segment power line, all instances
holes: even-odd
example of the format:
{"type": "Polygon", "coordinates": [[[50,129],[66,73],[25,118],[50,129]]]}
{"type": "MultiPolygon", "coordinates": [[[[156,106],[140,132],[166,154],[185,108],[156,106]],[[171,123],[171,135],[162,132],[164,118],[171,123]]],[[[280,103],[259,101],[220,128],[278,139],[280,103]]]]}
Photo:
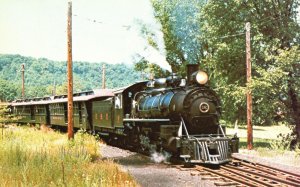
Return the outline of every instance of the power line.
{"type": "MultiPolygon", "coordinates": [[[[243,35],[245,34],[245,31],[241,32],[237,32],[236,34],[227,35],[219,37],[204,37],[207,39],[223,39],[230,38],[243,35]]],[[[270,17],[265,18],[255,23],[260,24],[260,26],[263,24],[275,21],[277,21],[283,17],[280,17],[269,20],[267,20],[265,19],[270,19],[268,18],[270,17]],[[264,20],[265,20],[267,21],[261,21],[264,20]]]]}
{"type": "Polygon", "coordinates": [[[76,14],[73,14],[74,17],[77,17],[82,19],[91,23],[105,25],[111,25],[121,27],[126,28],[126,30],[132,29],[130,28],[133,26],[129,25],[121,24],[122,25],[117,24],[113,24],[108,22],[104,22],[93,18],[84,17],[80,15],[76,14]]]}
{"type": "Polygon", "coordinates": [[[205,37],[203,36],[204,39],[223,39],[230,38],[238,36],[245,35],[245,32],[237,32],[237,33],[229,35],[227,35],[219,37],[205,37]]]}
{"type": "Polygon", "coordinates": [[[219,37],[219,39],[223,39],[232,37],[244,35],[246,33],[244,32],[238,32],[240,33],[230,35],[226,35],[226,36],[219,37]]]}

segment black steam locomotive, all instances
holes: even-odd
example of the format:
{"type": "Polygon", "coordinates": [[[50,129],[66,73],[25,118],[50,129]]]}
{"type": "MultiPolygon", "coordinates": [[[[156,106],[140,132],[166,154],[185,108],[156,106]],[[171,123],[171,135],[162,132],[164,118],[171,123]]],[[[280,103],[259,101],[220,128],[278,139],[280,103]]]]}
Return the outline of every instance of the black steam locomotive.
{"type": "MultiPolygon", "coordinates": [[[[229,138],[225,136],[224,129],[219,123],[219,119],[221,111],[220,100],[214,91],[207,85],[208,77],[205,72],[198,70],[198,65],[189,65],[187,68],[187,79],[182,79],[174,75],[167,78],[163,78],[140,82],[134,84],[124,88],[113,90],[103,90],[84,92],[74,94],[74,127],[96,132],[107,139],[129,147],[139,148],[144,151],[156,151],[165,150],[179,157],[183,158],[186,163],[197,163],[220,164],[230,162],[231,152],[237,152],[238,142],[236,138],[229,138]]],[[[20,116],[19,122],[24,123],[35,123],[67,127],[67,95],[61,95],[52,97],[38,98],[23,100],[17,100],[12,103],[13,110],[16,115],[20,116]]]]}

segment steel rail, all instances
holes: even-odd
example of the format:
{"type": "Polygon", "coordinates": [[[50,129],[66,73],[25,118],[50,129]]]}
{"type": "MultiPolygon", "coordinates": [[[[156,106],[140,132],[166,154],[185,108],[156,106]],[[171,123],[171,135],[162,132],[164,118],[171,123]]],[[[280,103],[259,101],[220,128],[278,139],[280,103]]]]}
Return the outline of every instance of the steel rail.
{"type": "Polygon", "coordinates": [[[204,168],[198,166],[197,168],[196,166],[196,170],[201,171],[201,170],[204,171],[212,173],[218,175],[227,179],[229,179],[242,185],[251,186],[249,187],[253,187],[262,186],[260,187],[269,186],[267,185],[262,185],[262,184],[252,180],[252,178],[250,179],[245,177],[241,177],[240,175],[230,172],[227,171],[223,169],[215,170],[207,168],[202,167],[204,168]]]}
{"type": "Polygon", "coordinates": [[[247,164],[250,163],[247,161],[248,163],[242,162],[246,160],[244,160],[233,156],[232,158],[236,160],[243,161],[240,163],[249,167],[255,167],[255,169],[259,169],[274,175],[276,173],[278,177],[283,177],[287,180],[300,184],[300,175],[298,174],[286,171],[285,171],[281,169],[276,168],[262,164],[258,163],[252,163],[256,166],[252,166],[251,164],[247,164]]]}
{"type": "Polygon", "coordinates": [[[286,185],[295,186],[299,186],[299,183],[291,182],[272,175],[263,171],[257,170],[258,169],[249,168],[242,166],[240,166],[236,167],[227,165],[225,166],[221,166],[221,168],[226,170],[230,172],[232,172],[245,177],[250,177],[248,178],[264,185],[269,186],[281,186],[286,185]]]}
{"type": "Polygon", "coordinates": [[[300,177],[298,177],[299,175],[288,172],[285,172],[285,171],[270,167],[259,164],[253,165],[246,163],[241,163],[241,164],[250,168],[251,168],[262,171],[268,173],[277,177],[279,177],[288,181],[291,181],[296,183],[300,185],[300,177]]]}

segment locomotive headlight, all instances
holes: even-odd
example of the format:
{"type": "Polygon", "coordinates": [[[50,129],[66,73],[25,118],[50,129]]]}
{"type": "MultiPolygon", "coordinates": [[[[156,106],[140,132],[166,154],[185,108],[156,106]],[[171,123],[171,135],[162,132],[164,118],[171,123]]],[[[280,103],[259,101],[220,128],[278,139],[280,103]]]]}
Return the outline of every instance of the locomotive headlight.
{"type": "Polygon", "coordinates": [[[208,76],[206,72],[202,71],[198,71],[196,75],[196,80],[199,84],[203,85],[207,83],[208,79],[208,76]]]}

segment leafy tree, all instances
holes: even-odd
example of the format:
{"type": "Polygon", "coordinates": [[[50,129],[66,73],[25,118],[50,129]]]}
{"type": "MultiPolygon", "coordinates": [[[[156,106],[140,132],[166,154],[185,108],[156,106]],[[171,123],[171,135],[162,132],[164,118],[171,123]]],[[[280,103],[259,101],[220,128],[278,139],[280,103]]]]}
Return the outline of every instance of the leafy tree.
{"type": "Polygon", "coordinates": [[[140,59],[137,61],[136,61],[135,65],[134,70],[142,72],[143,76],[143,79],[150,78],[155,78],[166,77],[171,74],[170,73],[170,72],[164,70],[158,65],[154,63],[152,63],[147,60],[143,57],[139,56],[140,59]]]}
{"type": "MultiPolygon", "coordinates": [[[[296,19],[298,2],[294,1],[231,1],[221,1],[211,0],[203,8],[200,14],[200,20],[202,30],[208,32],[203,32],[202,39],[207,41],[208,49],[204,60],[213,74],[214,82],[223,98],[225,109],[232,109],[225,111],[226,120],[239,119],[246,114],[245,100],[245,94],[246,90],[251,88],[253,94],[254,124],[270,124],[276,114],[275,110],[281,110],[285,111],[286,121],[295,126],[300,126],[299,115],[299,95],[297,96],[296,74],[299,74],[299,55],[298,57],[300,40],[299,35],[300,31],[296,19]],[[244,24],[247,22],[251,22],[252,44],[253,82],[249,85],[245,86],[245,51],[244,24]],[[282,102],[278,97],[283,94],[287,95],[288,101],[282,102]]],[[[296,135],[300,141],[300,134],[296,135]]]]}
{"type": "Polygon", "coordinates": [[[0,127],[4,127],[2,126],[6,124],[6,123],[10,123],[15,122],[19,119],[18,118],[11,114],[10,109],[8,106],[3,103],[0,103],[0,127]]]}
{"type": "MultiPolygon", "coordinates": [[[[200,26],[195,18],[204,2],[203,0],[194,0],[190,1],[172,0],[173,1],[165,0],[151,0],[152,5],[154,9],[154,15],[161,25],[161,31],[163,34],[164,48],[166,60],[170,65],[172,69],[172,71],[184,76],[186,75],[185,66],[187,64],[199,64],[200,60],[203,55],[202,44],[200,40],[198,39],[200,34],[200,26]]],[[[154,31],[146,25],[142,23],[138,23],[141,25],[141,32],[143,36],[147,39],[149,45],[153,47],[154,49],[159,50],[157,38],[154,31]]],[[[136,66],[141,66],[136,69],[139,69],[145,62],[142,57],[141,60],[137,62],[136,66]]],[[[158,66],[154,69],[156,74],[161,74],[162,70],[158,66]]],[[[149,62],[145,63],[148,64],[147,68],[150,68],[149,65],[154,63],[149,62]]]]}
{"type": "Polygon", "coordinates": [[[0,80],[0,89],[1,87],[0,94],[0,103],[1,101],[5,101],[5,102],[13,100],[17,92],[17,90],[15,86],[12,82],[1,79],[0,80]]]}
{"type": "MultiPolygon", "coordinates": [[[[155,16],[162,26],[161,31],[163,35],[167,61],[172,67],[172,71],[183,72],[185,63],[200,63],[201,67],[209,72],[211,83],[221,96],[223,103],[223,119],[230,122],[238,120],[245,124],[246,108],[246,102],[245,95],[248,89],[252,89],[254,110],[253,119],[255,125],[272,124],[277,114],[283,111],[284,121],[294,126],[298,141],[300,140],[299,77],[299,59],[300,27],[296,20],[299,1],[277,1],[273,0],[267,1],[246,0],[226,1],[212,0],[204,2],[200,1],[158,0],[151,0],[155,16]],[[245,22],[251,22],[252,74],[253,78],[250,84],[246,86],[245,40],[245,22]]],[[[149,44],[154,46],[155,37],[150,29],[144,29],[143,33],[149,44]]]]}

